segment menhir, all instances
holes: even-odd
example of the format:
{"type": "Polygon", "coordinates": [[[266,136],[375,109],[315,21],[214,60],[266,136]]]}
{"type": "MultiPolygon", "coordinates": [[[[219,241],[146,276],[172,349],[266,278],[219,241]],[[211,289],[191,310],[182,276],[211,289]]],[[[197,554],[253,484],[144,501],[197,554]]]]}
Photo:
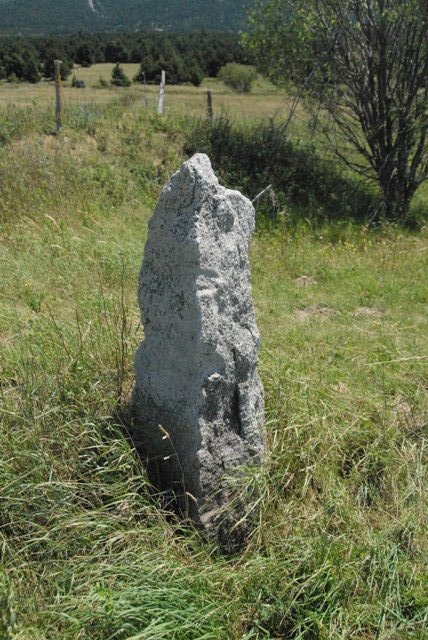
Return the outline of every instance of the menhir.
{"type": "MultiPolygon", "coordinates": [[[[182,511],[209,532],[218,529],[221,515],[234,498],[226,479],[238,468],[262,464],[264,455],[263,426],[264,407],[262,386],[257,370],[259,339],[252,302],[248,254],[250,238],[254,229],[254,210],[250,201],[239,193],[220,186],[206,154],[197,154],[183,164],[163,190],[150,224],[139,284],[139,302],[145,337],[135,356],[136,382],[132,399],[134,437],[146,456],[152,481],[160,489],[172,493],[182,511]]],[[[242,516],[246,506],[242,498],[234,507],[234,518],[242,516]]]]}

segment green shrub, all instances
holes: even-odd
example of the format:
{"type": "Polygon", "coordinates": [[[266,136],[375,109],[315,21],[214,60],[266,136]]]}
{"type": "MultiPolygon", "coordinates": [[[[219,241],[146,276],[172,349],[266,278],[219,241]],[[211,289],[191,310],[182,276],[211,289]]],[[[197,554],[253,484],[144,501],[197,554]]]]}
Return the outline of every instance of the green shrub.
{"type": "Polygon", "coordinates": [[[125,87],[129,87],[131,84],[131,82],[123,70],[118,62],[113,69],[112,73],[112,77],[111,84],[116,86],[125,87]]]}
{"type": "Polygon", "coordinates": [[[240,93],[247,93],[251,91],[252,84],[258,74],[253,66],[240,64],[231,62],[221,68],[218,74],[218,78],[224,82],[227,86],[240,93]]]}
{"type": "Polygon", "coordinates": [[[362,220],[371,218],[376,209],[377,199],[363,183],[342,174],[335,163],[321,157],[314,146],[291,140],[286,135],[284,126],[272,120],[253,123],[233,123],[226,117],[221,117],[208,126],[206,121],[199,121],[188,132],[184,150],[189,155],[196,152],[208,153],[215,169],[225,183],[244,192],[248,197],[253,198],[270,184],[275,194],[274,202],[265,199],[262,206],[271,216],[282,208],[290,206],[306,218],[317,219],[347,219],[362,220]]]}

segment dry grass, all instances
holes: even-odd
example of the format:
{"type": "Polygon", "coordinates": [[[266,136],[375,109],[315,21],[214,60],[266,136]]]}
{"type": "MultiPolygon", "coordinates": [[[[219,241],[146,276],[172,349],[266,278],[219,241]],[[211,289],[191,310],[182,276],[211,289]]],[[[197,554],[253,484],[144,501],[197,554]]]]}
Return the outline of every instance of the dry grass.
{"type": "MultiPolygon", "coordinates": [[[[237,94],[215,79],[206,79],[200,87],[186,86],[167,86],[165,102],[166,113],[170,115],[187,116],[204,116],[206,112],[206,91],[210,90],[213,95],[214,114],[224,112],[244,118],[255,118],[272,117],[278,114],[286,114],[293,101],[282,91],[277,90],[269,83],[263,80],[256,82],[251,94],[237,94]]],[[[65,109],[78,105],[89,103],[104,105],[126,95],[130,101],[135,100],[142,104],[146,98],[149,108],[156,109],[158,86],[133,84],[130,88],[120,88],[114,87],[100,88],[100,76],[109,82],[114,65],[105,63],[86,68],[82,68],[77,71],[77,77],[87,83],[87,89],[71,89],[71,77],[64,84],[65,109]]],[[[54,83],[44,81],[36,85],[26,83],[12,84],[0,82],[0,107],[11,105],[23,106],[40,105],[55,105],[54,83]]],[[[135,75],[140,65],[135,64],[122,64],[124,71],[131,78],[135,75]]],[[[303,111],[299,108],[299,116],[303,117],[303,111]]]]}

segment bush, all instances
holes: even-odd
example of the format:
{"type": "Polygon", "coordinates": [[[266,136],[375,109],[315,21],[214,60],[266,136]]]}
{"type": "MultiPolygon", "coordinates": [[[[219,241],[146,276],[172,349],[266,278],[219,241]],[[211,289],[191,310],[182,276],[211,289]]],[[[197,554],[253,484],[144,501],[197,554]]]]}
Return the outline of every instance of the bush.
{"type": "Polygon", "coordinates": [[[125,73],[118,63],[117,63],[114,68],[112,72],[112,77],[111,84],[115,86],[125,87],[129,87],[132,83],[125,73]]]}
{"type": "Polygon", "coordinates": [[[107,80],[102,76],[100,76],[99,79],[98,83],[100,88],[108,88],[109,86],[109,84],[107,80]]]}
{"type": "Polygon", "coordinates": [[[20,82],[20,80],[16,75],[15,73],[11,73],[7,78],[7,82],[12,84],[15,83],[15,84],[20,82]]]}
{"type": "Polygon", "coordinates": [[[221,68],[218,74],[218,78],[224,82],[227,86],[240,93],[247,93],[251,91],[252,84],[258,74],[253,66],[240,64],[231,62],[221,68]]]}
{"type": "Polygon", "coordinates": [[[275,195],[275,202],[263,201],[264,210],[272,216],[282,208],[290,206],[306,218],[319,219],[346,219],[363,220],[372,217],[377,205],[377,198],[362,182],[345,176],[333,162],[322,158],[314,146],[291,140],[287,137],[283,125],[273,121],[239,124],[234,124],[226,117],[221,117],[208,126],[206,121],[199,121],[188,132],[184,150],[189,155],[196,152],[204,152],[208,154],[215,170],[226,184],[234,188],[238,188],[252,199],[269,185],[272,185],[275,195]]]}

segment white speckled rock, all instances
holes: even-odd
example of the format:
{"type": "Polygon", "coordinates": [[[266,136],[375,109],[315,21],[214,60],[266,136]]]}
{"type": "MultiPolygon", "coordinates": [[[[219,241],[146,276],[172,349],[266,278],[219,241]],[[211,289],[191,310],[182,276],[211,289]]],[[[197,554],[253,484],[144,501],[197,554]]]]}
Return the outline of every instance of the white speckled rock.
{"type": "Polygon", "coordinates": [[[264,411],[262,386],[257,371],[259,336],[252,303],[248,255],[249,243],[254,227],[254,210],[250,201],[238,192],[220,186],[206,154],[197,154],[183,164],[163,190],[149,226],[149,232],[140,276],[139,301],[145,338],[135,356],[136,383],[132,403],[136,438],[148,458],[152,476],[160,489],[173,489],[181,506],[196,522],[208,530],[213,527],[220,506],[227,502],[228,496],[222,489],[222,479],[237,466],[262,464],[264,449],[262,430],[264,411]]]}

